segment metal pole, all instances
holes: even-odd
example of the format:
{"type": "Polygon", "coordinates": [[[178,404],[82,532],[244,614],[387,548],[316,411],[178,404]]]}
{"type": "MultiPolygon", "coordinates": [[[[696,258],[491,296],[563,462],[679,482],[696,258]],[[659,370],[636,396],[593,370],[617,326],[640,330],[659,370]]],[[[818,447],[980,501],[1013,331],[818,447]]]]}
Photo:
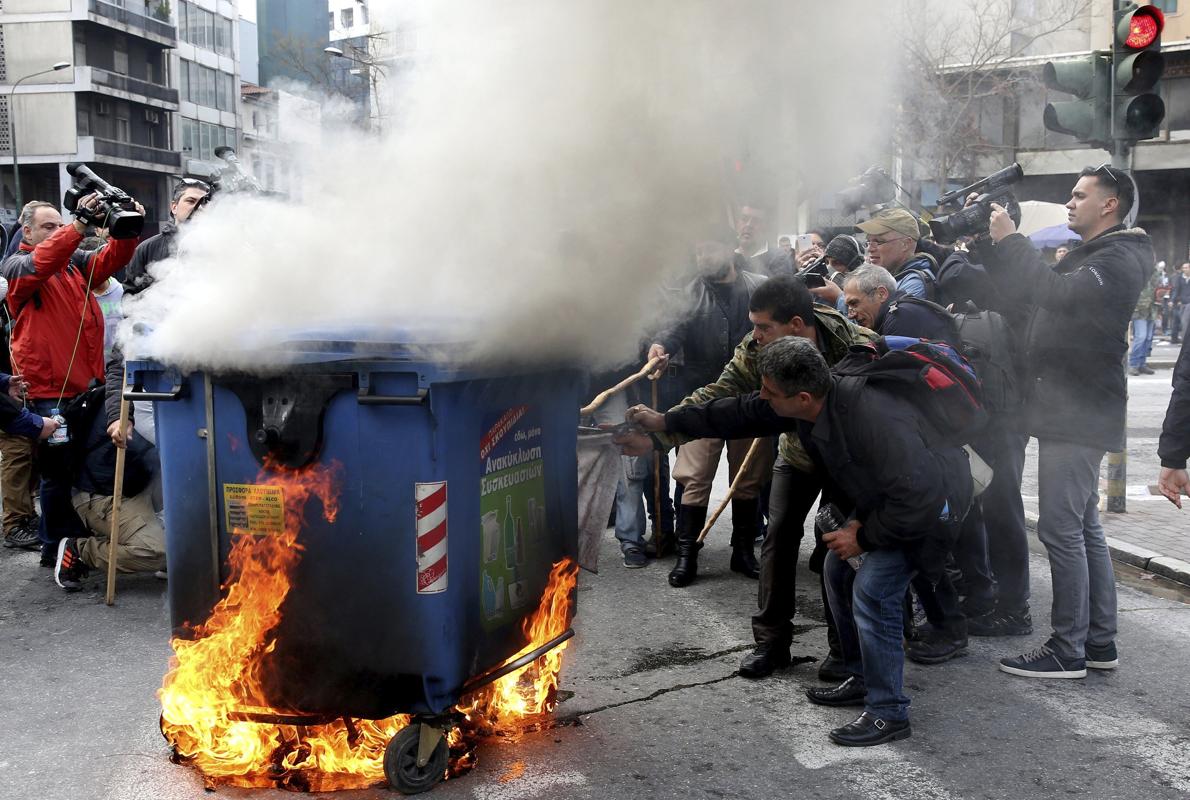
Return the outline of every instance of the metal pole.
{"type": "MultiPolygon", "coordinates": [[[[1126,513],[1127,469],[1127,441],[1121,451],[1107,454],[1107,484],[1106,511],[1114,513],[1126,513]]],[[[1112,167],[1131,174],[1131,144],[1124,140],[1114,139],[1116,131],[1116,108],[1115,99],[1117,79],[1114,59],[1110,64],[1110,95],[1108,99],[1109,105],[1112,140],[1110,154],[1112,167]]],[[[1119,12],[1129,4],[1126,0],[1115,0],[1113,4],[1112,31],[1114,36],[1119,12]]],[[[1125,382],[1127,382],[1128,355],[1127,351],[1120,367],[1125,373],[1125,382]]],[[[1127,395],[1126,393],[1125,408],[1127,420],[1127,395]]],[[[1129,322],[1129,334],[1132,329],[1129,322]]]]}
{"type": "Polygon", "coordinates": [[[52,72],[56,72],[69,66],[65,61],[50,68],[27,75],[17,80],[9,91],[9,106],[8,111],[10,135],[10,139],[14,176],[14,195],[16,203],[16,210],[18,217],[23,207],[23,200],[19,175],[19,169],[17,147],[17,141],[15,131],[15,93],[20,84],[28,79],[52,72]]]}

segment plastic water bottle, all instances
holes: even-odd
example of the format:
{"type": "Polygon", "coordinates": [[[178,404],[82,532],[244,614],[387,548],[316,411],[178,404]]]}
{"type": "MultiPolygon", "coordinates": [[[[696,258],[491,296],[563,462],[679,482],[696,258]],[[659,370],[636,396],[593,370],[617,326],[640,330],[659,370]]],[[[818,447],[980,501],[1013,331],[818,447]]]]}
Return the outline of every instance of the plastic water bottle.
{"type": "MultiPolygon", "coordinates": [[[[815,517],[815,523],[821,532],[826,533],[842,529],[846,523],[837,507],[833,504],[825,504],[820,507],[815,517]]],[[[857,572],[862,565],[864,553],[846,559],[857,572]]]]}
{"type": "Polygon", "coordinates": [[[58,427],[50,436],[47,443],[52,446],[62,445],[70,442],[70,435],[66,420],[61,414],[58,408],[51,409],[50,418],[58,423],[58,427]]]}

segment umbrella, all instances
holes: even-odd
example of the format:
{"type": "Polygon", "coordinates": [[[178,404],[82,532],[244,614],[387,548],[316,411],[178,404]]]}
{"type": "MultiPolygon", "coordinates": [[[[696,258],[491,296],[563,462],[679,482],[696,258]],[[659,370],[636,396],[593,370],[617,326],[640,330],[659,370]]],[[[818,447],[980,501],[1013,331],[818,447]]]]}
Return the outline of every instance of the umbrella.
{"type": "Polygon", "coordinates": [[[1056,203],[1037,201],[1024,201],[1019,204],[1021,209],[1021,220],[1018,228],[1019,232],[1027,236],[1032,236],[1035,232],[1057,226],[1065,226],[1068,220],[1068,212],[1064,205],[1056,203]]]}
{"type": "Polygon", "coordinates": [[[1076,241],[1080,241],[1081,237],[1070,229],[1064,221],[1064,223],[1040,229],[1028,234],[1028,238],[1038,247],[1051,247],[1055,248],[1076,241]]]}

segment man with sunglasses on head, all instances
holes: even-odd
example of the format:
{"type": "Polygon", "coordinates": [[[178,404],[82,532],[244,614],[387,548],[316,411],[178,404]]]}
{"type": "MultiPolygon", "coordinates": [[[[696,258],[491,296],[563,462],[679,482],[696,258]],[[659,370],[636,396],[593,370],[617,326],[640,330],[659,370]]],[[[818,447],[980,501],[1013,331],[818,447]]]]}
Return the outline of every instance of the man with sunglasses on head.
{"type": "Polygon", "coordinates": [[[179,226],[191,220],[195,212],[205,204],[210,196],[212,186],[200,180],[186,177],[175,187],[170,204],[171,220],[162,224],[160,233],[142,242],[137,248],[126,270],[124,282],[126,294],[135,294],[147,288],[155,280],[148,272],[149,265],[174,255],[177,245],[175,239],[179,226]]]}
{"type": "Polygon", "coordinates": [[[1024,347],[1027,369],[1023,426],[1039,442],[1038,481],[1039,510],[1038,535],[1047,550],[1053,581],[1052,634],[1048,641],[1029,653],[1000,660],[1001,670],[1014,675],[1039,678],[1083,678],[1087,669],[1113,669],[1118,663],[1116,644],[1116,592],[1110,555],[1098,514],[1098,484],[1104,453],[1124,448],[1127,386],[1122,362],[1127,351],[1126,334],[1137,299],[1155,266],[1152,243],[1146,232],[1132,226],[1138,206],[1135,184],[1127,173],[1104,165],[1082,170],[1067,205],[1069,227],[1084,240],[1055,265],[1049,266],[1000,205],[993,204],[988,234],[991,244],[979,243],[983,262],[997,279],[1026,293],[1035,305],[1024,347]]]}

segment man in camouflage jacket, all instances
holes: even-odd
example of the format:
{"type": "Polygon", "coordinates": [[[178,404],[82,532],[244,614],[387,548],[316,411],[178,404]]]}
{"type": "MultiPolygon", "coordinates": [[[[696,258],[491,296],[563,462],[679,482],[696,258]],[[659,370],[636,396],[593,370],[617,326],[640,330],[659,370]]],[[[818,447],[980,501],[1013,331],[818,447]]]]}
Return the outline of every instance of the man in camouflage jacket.
{"type": "MultiPolygon", "coordinates": [[[[739,672],[746,677],[762,678],[789,664],[795,604],[794,577],[805,521],[820,492],[820,481],[813,473],[812,464],[796,436],[781,435],[772,480],[768,534],[761,549],[758,611],[751,620],[757,648],[744,658],[739,672]]],[[[877,339],[876,333],[854,324],[833,309],[815,304],[802,280],[792,277],[777,277],[761,285],[752,295],[749,315],[755,329],[743,338],[718,380],[693,392],[672,410],[725,397],[743,396],[760,390],[761,384],[757,362],[760,349],[780,337],[792,335],[808,339],[816,343],[828,364],[833,366],[846,355],[850,347],[877,339]]],[[[629,411],[629,421],[652,433],[651,441],[639,439],[631,446],[667,450],[691,440],[679,433],[666,430],[666,416],[638,405],[629,411]]],[[[674,572],[691,580],[697,571],[697,554],[702,545],[695,541],[702,526],[701,520],[696,527],[679,529],[678,560],[674,572]]],[[[838,659],[838,645],[830,613],[826,614],[832,658],[838,659]]],[[[841,660],[836,667],[829,657],[819,670],[834,679],[842,674],[841,660]]],[[[819,543],[811,559],[811,568],[820,573],[825,550],[819,543]]],[[[683,507],[683,520],[691,517],[683,507]]]]}

